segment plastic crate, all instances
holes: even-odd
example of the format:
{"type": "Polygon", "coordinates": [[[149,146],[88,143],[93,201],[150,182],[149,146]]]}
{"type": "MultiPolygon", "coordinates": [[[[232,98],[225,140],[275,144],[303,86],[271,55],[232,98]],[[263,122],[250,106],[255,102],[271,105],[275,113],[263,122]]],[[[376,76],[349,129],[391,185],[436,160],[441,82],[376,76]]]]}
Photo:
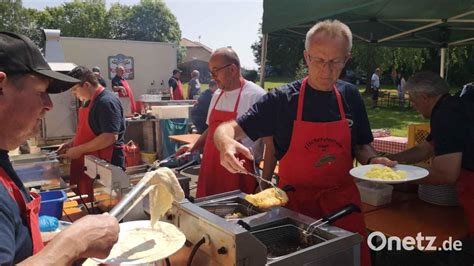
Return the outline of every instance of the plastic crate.
{"type": "Polygon", "coordinates": [[[59,219],[62,217],[63,206],[64,202],[67,198],[66,193],[62,190],[53,190],[55,191],[41,192],[40,191],[41,199],[40,216],[45,215],[51,216],[55,217],[59,219]]]}
{"type": "Polygon", "coordinates": [[[359,190],[362,202],[375,206],[378,206],[390,203],[392,198],[393,186],[386,184],[377,183],[365,181],[361,181],[356,183],[359,190]]]}

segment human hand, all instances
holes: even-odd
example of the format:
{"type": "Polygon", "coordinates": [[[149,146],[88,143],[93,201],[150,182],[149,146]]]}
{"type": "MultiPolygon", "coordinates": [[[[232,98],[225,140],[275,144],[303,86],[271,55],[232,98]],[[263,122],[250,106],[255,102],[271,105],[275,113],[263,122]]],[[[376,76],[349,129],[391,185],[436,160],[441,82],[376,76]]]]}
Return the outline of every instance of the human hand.
{"type": "Polygon", "coordinates": [[[68,141],[70,142],[66,142],[60,145],[56,151],[57,154],[60,155],[65,153],[68,149],[72,147],[73,144],[72,141],[68,141]]]}
{"type": "Polygon", "coordinates": [[[121,92],[124,96],[128,96],[128,94],[125,88],[121,88],[121,90],[120,88],[121,92]]]}
{"type": "Polygon", "coordinates": [[[176,158],[177,157],[191,150],[191,144],[184,144],[186,145],[182,145],[175,153],[176,158]]]}
{"type": "Polygon", "coordinates": [[[381,164],[390,167],[394,167],[394,166],[399,163],[397,161],[393,161],[386,157],[376,157],[372,159],[371,159],[369,163],[372,164],[381,164]]]}
{"type": "Polygon", "coordinates": [[[61,155],[60,154],[60,158],[74,159],[78,159],[82,154],[82,152],[79,147],[72,147],[68,149],[61,155]]]}
{"type": "Polygon", "coordinates": [[[119,225],[116,219],[108,214],[106,213],[101,215],[88,215],[75,222],[63,232],[66,235],[74,237],[75,244],[79,250],[78,258],[98,258],[102,259],[108,256],[113,246],[118,241],[119,225]]]}
{"type": "Polygon", "coordinates": [[[246,173],[247,171],[243,164],[243,160],[239,160],[236,155],[240,154],[244,155],[247,159],[254,160],[253,156],[250,150],[246,147],[240,143],[232,139],[228,139],[230,140],[222,146],[224,147],[220,153],[220,161],[222,166],[232,173],[246,173]]]}

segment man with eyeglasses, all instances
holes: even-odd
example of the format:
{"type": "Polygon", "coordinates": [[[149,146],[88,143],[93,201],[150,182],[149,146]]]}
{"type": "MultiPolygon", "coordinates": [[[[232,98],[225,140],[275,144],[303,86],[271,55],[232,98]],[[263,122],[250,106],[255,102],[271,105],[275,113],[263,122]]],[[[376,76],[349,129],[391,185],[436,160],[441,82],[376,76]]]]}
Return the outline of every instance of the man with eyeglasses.
{"type": "MultiPolygon", "coordinates": [[[[255,178],[241,173],[231,173],[220,165],[219,153],[215,147],[213,140],[214,133],[217,126],[226,121],[236,119],[244,114],[259,98],[266,93],[263,89],[252,82],[245,80],[241,75],[239,58],[233,49],[227,47],[216,50],[211,56],[209,63],[210,72],[219,89],[213,95],[209,107],[207,119],[208,128],[203,132],[195,144],[182,146],[176,153],[179,154],[189,151],[198,151],[203,150],[203,157],[199,175],[196,197],[202,197],[239,189],[246,193],[253,193],[256,188],[256,182],[255,178]]],[[[263,151],[262,142],[257,140],[253,141],[248,138],[241,139],[241,144],[252,150],[256,160],[260,159],[263,151]]],[[[254,163],[249,159],[242,158],[245,167],[243,173],[251,172],[254,173],[254,163]]]]}
{"type": "MultiPolygon", "coordinates": [[[[217,130],[214,137],[215,144],[221,154],[221,164],[231,172],[240,172],[245,170],[235,154],[242,154],[248,158],[253,158],[248,149],[235,140],[247,136],[251,139],[273,136],[276,157],[279,161],[279,177],[278,186],[292,185],[296,191],[288,193],[289,201],[287,207],[293,210],[317,219],[350,203],[360,206],[360,194],[349,172],[353,165],[353,157],[364,163],[381,163],[392,165],[396,163],[384,158],[376,158],[376,152],[370,145],[373,139],[363,101],[356,87],[351,84],[337,79],[345,64],[351,57],[352,33],[346,25],[336,20],[326,20],[318,23],[309,30],[306,36],[304,56],[308,67],[308,76],[302,80],[296,81],[272,91],[263,97],[243,116],[238,119],[221,125],[217,130]]],[[[362,214],[354,213],[336,221],[335,225],[350,231],[366,236],[364,220],[362,214]]],[[[370,265],[370,258],[366,241],[361,243],[361,265],[370,265]]]]}
{"type": "Polygon", "coordinates": [[[72,265],[76,259],[94,257],[103,258],[107,257],[112,247],[118,239],[119,227],[117,220],[109,215],[88,215],[75,222],[69,227],[57,234],[45,247],[40,233],[38,220],[41,197],[36,193],[27,191],[13,168],[7,151],[12,150],[32,136],[38,134],[40,122],[45,113],[53,108],[49,93],[60,93],[79,83],[77,79],[52,71],[39,50],[32,41],[25,36],[19,34],[4,32],[0,32],[0,192],[0,265],[72,265]]]}

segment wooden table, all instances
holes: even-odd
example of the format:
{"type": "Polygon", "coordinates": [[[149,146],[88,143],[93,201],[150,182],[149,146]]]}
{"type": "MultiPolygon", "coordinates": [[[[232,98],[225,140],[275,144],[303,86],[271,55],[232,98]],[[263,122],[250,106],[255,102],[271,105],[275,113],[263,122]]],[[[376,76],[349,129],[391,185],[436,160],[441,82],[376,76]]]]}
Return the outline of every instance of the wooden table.
{"type": "Polygon", "coordinates": [[[465,220],[463,211],[461,207],[449,207],[434,205],[422,201],[416,198],[411,199],[407,196],[404,200],[395,198],[395,202],[389,204],[384,206],[380,206],[368,211],[365,208],[364,215],[367,229],[370,231],[378,231],[383,233],[388,236],[396,236],[400,238],[408,236],[415,238],[419,232],[424,236],[437,236],[433,245],[438,247],[442,246],[442,243],[450,237],[454,240],[458,240],[468,235],[468,228],[465,220]],[[400,203],[396,201],[402,200],[400,203]]]}
{"type": "Polygon", "coordinates": [[[182,135],[170,135],[169,138],[174,141],[185,144],[188,144],[195,143],[200,136],[200,134],[184,134],[182,135]]]}

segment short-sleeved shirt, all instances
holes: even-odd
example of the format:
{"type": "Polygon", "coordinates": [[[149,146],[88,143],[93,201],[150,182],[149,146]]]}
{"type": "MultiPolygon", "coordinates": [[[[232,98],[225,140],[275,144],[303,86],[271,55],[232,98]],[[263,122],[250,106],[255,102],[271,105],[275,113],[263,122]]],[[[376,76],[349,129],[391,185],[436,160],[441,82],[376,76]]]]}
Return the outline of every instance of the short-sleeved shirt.
{"type": "MultiPolygon", "coordinates": [[[[277,159],[281,159],[286,153],[289,147],[291,141],[294,122],[296,118],[298,102],[302,81],[299,80],[294,82],[273,90],[264,96],[245,114],[237,120],[238,123],[244,131],[251,139],[255,139],[267,136],[273,136],[273,140],[275,145],[275,155],[277,159]]],[[[370,144],[373,140],[373,138],[364,104],[361,95],[355,86],[344,81],[338,80],[336,86],[342,97],[345,114],[350,126],[352,146],[357,145],[370,144]]],[[[336,96],[334,91],[319,91],[312,88],[308,84],[306,87],[303,109],[303,121],[314,122],[329,122],[336,121],[341,119],[336,96]]]]}
{"type": "Polygon", "coordinates": [[[380,81],[379,76],[375,73],[374,73],[371,78],[371,84],[373,88],[378,88],[376,89],[380,88],[380,81]]]}
{"type": "Polygon", "coordinates": [[[170,87],[174,88],[173,89],[173,90],[177,88],[178,82],[176,78],[172,76],[168,81],[169,88],[170,87]]]}
{"type": "Polygon", "coordinates": [[[472,111],[474,102],[468,103],[464,102],[461,98],[451,96],[447,94],[441,97],[433,108],[430,120],[431,131],[426,140],[433,143],[436,156],[453,153],[462,152],[462,168],[469,170],[474,171],[474,122],[467,112],[472,111]]]}
{"type": "Polygon", "coordinates": [[[120,77],[116,75],[116,76],[113,77],[111,81],[112,87],[113,88],[115,86],[123,86],[122,80],[124,79],[120,77]]]}
{"type": "Polygon", "coordinates": [[[189,92],[189,98],[190,100],[194,99],[195,96],[200,94],[200,85],[201,85],[198,79],[191,79],[189,82],[188,88],[189,92]]]}
{"type": "Polygon", "coordinates": [[[213,93],[210,89],[207,89],[199,95],[196,105],[194,105],[190,112],[193,123],[196,127],[197,128],[199,133],[201,134],[208,127],[206,123],[206,120],[208,115],[209,107],[213,93]]]}
{"type": "MultiPolygon", "coordinates": [[[[124,144],[125,122],[123,114],[123,108],[121,104],[119,99],[111,92],[107,90],[103,90],[95,99],[93,104],[91,107],[88,121],[91,128],[95,135],[99,135],[103,133],[111,133],[118,134],[118,138],[114,145],[116,146],[120,146],[124,144]]],[[[114,152],[112,163],[115,165],[117,158],[115,157],[121,154],[114,152]]]]}
{"type": "Polygon", "coordinates": [[[106,81],[100,76],[99,75],[98,80],[99,84],[105,88],[107,87],[106,81]]]}
{"type": "MultiPolygon", "coordinates": [[[[31,236],[27,223],[22,218],[19,207],[2,184],[0,182],[0,261],[0,265],[12,265],[18,263],[32,255],[33,247],[31,236]]],[[[0,166],[10,177],[20,189],[23,193],[24,197],[29,200],[27,192],[21,181],[13,169],[8,156],[8,152],[4,150],[0,150],[0,166]]]]}
{"type": "MultiPolygon", "coordinates": [[[[206,122],[209,126],[209,120],[212,110],[215,106],[216,110],[231,112],[233,112],[241,89],[235,89],[231,91],[223,91],[219,89],[214,92],[209,107],[208,116],[206,122]],[[222,93],[222,95],[217,103],[217,100],[222,93]]],[[[245,81],[245,83],[241,93],[240,98],[239,104],[237,110],[237,117],[244,115],[252,106],[255,103],[263,96],[267,93],[260,87],[254,83],[250,81],[245,81]]],[[[263,143],[259,140],[257,141],[258,137],[252,140],[248,138],[244,138],[240,140],[243,145],[252,149],[256,158],[259,159],[263,153],[263,143]]]]}

